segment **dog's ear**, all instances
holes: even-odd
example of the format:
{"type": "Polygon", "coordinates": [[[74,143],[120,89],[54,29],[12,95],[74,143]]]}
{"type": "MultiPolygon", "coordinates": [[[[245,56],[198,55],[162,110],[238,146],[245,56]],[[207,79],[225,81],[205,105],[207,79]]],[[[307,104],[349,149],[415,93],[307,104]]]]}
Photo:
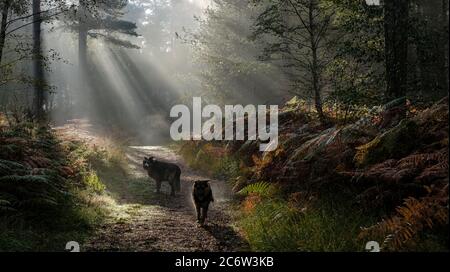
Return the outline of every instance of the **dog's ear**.
{"type": "Polygon", "coordinates": [[[147,161],[149,159],[146,157],[144,157],[144,160],[147,161]]]}

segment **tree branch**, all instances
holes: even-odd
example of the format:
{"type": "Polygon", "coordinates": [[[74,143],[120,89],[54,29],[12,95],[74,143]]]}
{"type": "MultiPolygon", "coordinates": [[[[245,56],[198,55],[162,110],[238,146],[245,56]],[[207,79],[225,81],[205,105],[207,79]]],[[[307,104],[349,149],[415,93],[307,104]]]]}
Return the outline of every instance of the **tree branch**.
{"type": "Polygon", "coordinates": [[[36,13],[30,14],[25,16],[19,17],[12,19],[6,23],[6,28],[11,24],[15,22],[20,20],[24,20],[29,18],[35,15],[41,14],[52,11],[53,10],[58,8],[56,7],[54,8],[53,8],[36,13]]]}
{"type": "Polygon", "coordinates": [[[9,31],[5,34],[7,36],[12,33],[29,25],[33,24],[37,22],[41,22],[54,16],[56,16],[65,12],[69,10],[64,10],[57,13],[50,15],[45,18],[42,18],[38,20],[32,21],[30,22],[15,28],[9,31]]]}

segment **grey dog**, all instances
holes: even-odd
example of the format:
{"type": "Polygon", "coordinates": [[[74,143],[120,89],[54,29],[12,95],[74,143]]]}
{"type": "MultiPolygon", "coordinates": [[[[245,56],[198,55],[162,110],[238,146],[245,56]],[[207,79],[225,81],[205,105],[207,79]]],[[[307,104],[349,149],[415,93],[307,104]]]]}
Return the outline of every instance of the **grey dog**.
{"type": "Polygon", "coordinates": [[[155,180],[156,184],[156,190],[158,194],[161,188],[161,184],[163,181],[167,181],[171,188],[171,196],[175,196],[175,191],[179,192],[181,190],[180,179],[181,171],[180,167],[175,164],[159,161],[152,157],[147,158],[145,156],[143,162],[143,167],[147,172],[150,177],[155,180]]]}

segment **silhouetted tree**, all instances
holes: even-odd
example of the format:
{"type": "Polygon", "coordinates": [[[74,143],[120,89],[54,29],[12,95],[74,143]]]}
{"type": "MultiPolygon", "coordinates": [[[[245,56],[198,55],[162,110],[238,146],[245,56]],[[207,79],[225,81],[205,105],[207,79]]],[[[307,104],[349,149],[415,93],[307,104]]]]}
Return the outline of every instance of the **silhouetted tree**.
{"type": "Polygon", "coordinates": [[[386,83],[387,81],[386,96],[389,99],[393,99],[403,97],[407,94],[407,73],[408,69],[407,65],[408,61],[408,34],[409,24],[408,20],[409,16],[409,0],[385,0],[384,5],[385,47],[386,83]]]}
{"type": "Polygon", "coordinates": [[[41,0],[33,0],[33,48],[34,60],[35,92],[35,100],[34,104],[36,117],[41,121],[44,117],[45,90],[44,67],[42,52],[42,47],[41,26],[42,22],[41,13],[41,0]]]}
{"type": "Polygon", "coordinates": [[[314,100],[314,104],[319,117],[321,121],[325,121],[325,118],[322,107],[323,72],[327,62],[326,51],[327,36],[330,30],[330,26],[333,12],[325,3],[319,0],[278,0],[265,3],[264,1],[265,9],[258,17],[256,21],[256,35],[259,36],[269,34],[275,38],[275,42],[270,43],[266,51],[267,56],[279,54],[284,58],[288,60],[288,64],[294,67],[297,71],[297,79],[301,85],[311,90],[314,100]]]}

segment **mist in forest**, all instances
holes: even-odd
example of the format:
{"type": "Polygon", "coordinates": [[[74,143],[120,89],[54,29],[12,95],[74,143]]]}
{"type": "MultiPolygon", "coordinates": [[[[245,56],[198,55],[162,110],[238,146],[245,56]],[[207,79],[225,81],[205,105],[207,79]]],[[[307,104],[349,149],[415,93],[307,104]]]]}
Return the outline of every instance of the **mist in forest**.
{"type": "Polygon", "coordinates": [[[48,34],[44,36],[45,46],[53,48],[60,53],[61,61],[52,62],[52,72],[47,80],[57,88],[51,99],[54,109],[52,117],[56,122],[64,122],[68,119],[85,118],[94,124],[100,124],[105,127],[117,131],[126,130],[141,140],[157,142],[162,138],[167,137],[168,125],[167,113],[172,103],[178,100],[181,92],[185,91],[178,78],[180,74],[192,68],[187,60],[189,52],[175,37],[175,30],[183,27],[190,28],[195,27],[194,15],[201,14],[204,4],[200,1],[131,1],[120,11],[121,15],[118,19],[128,21],[136,26],[134,30],[136,34],[130,35],[119,33],[120,39],[127,39],[127,44],[119,44],[91,35],[87,38],[87,63],[80,63],[78,33],[65,23],[59,22],[47,28],[48,34]]]}
{"type": "MultiPolygon", "coordinates": [[[[70,119],[88,119],[92,124],[101,126],[113,132],[126,132],[142,143],[149,144],[159,143],[169,139],[170,109],[175,104],[183,103],[189,106],[192,104],[192,97],[202,95],[207,102],[226,103],[236,102],[249,104],[268,103],[274,96],[274,78],[280,77],[279,73],[272,73],[265,78],[254,79],[256,83],[251,90],[246,85],[232,87],[235,93],[227,97],[222,97],[226,90],[214,90],[208,94],[201,85],[202,72],[211,68],[195,61],[197,52],[192,49],[192,42],[188,39],[199,29],[207,9],[215,9],[213,1],[201,0],[145,0],[141,1],[129,1],[115,12],[116,20],[126,26],[112,33],[115,29],[104,30],[92,28],[87,34],[85,60],[81,56],[83,51],[80,44],[79,22],[72,23],[70,19],[52,21],[44,27],[43,43],[46,49],[51,49],[58,54],[58,59],[50,63],[47,83],[55,88],[48,98],[53,120],[56,124],[63,123],[70,119]],[[270,86],[265,89],[258,86],[270,86]],[[213,100],[219,96],[222,100],[213,100]]],[[[245,44],[242,52],[257,61],[259,51],[252,49],[246,49],[245,44]]],[[[249,29],[238,30],[243,39],[247,39],[250,34],[249,29]]],[[[237,56],[241,52],[234,52],[237,56]]]]}
{"type": "Polygon", "coordinates": [[[38,112],[43,108],[54,124],[62,124],[71,119],[84,119],[107,132],[127,134],[144,144],[169,140],[170,110],[173,105],[182,103],[191,107],[193,96],[201,96],[205,104],[283,104],[296,94],[325,121],[324,107],[336,107],[345,112],[362,107],[370,107],[406,95],[411,99],[434,100],[448,93],[446,38],[446,6],[438,2],[412,1],[409,14],[414,31],[408,32],[409,38],[388,35],[405,26],[406,20],[395,24],[382,24],[382,17],[387,22],[398,17],[395,13],[383,13],[383,9],[400,10],[396,7],[373,7],[356,0],[346,3],[332,0],[322,1],[324,5],[305,5],[305,1],[297,1],[293,8],[283,2],[224,0],[147,0],[79,1],[57,0],[40,1],[40,6],[33,6],[27,1],[4,1],[3,10],[13,10],[2,54],[1,105],[12,110],[38,112]],[[314,29],[309,29],[303,25],[307,13],[289,17],[298,8],[311,8],[314,29]],[[42,10],[43,21],[33,21],[31,15],[36,7],[42,10]],[[314,31],[312,47],[308,33],[314,31]],[[35,50],[42,52],[42,57],[36,58],[35,50]],[[400,62],[402,69],[391,69],[400,62]],[[45,94],[45,99],[35,100],[41,94],[45,94]],[[393,41],[385,44],[385,39],[393,41]]]}

